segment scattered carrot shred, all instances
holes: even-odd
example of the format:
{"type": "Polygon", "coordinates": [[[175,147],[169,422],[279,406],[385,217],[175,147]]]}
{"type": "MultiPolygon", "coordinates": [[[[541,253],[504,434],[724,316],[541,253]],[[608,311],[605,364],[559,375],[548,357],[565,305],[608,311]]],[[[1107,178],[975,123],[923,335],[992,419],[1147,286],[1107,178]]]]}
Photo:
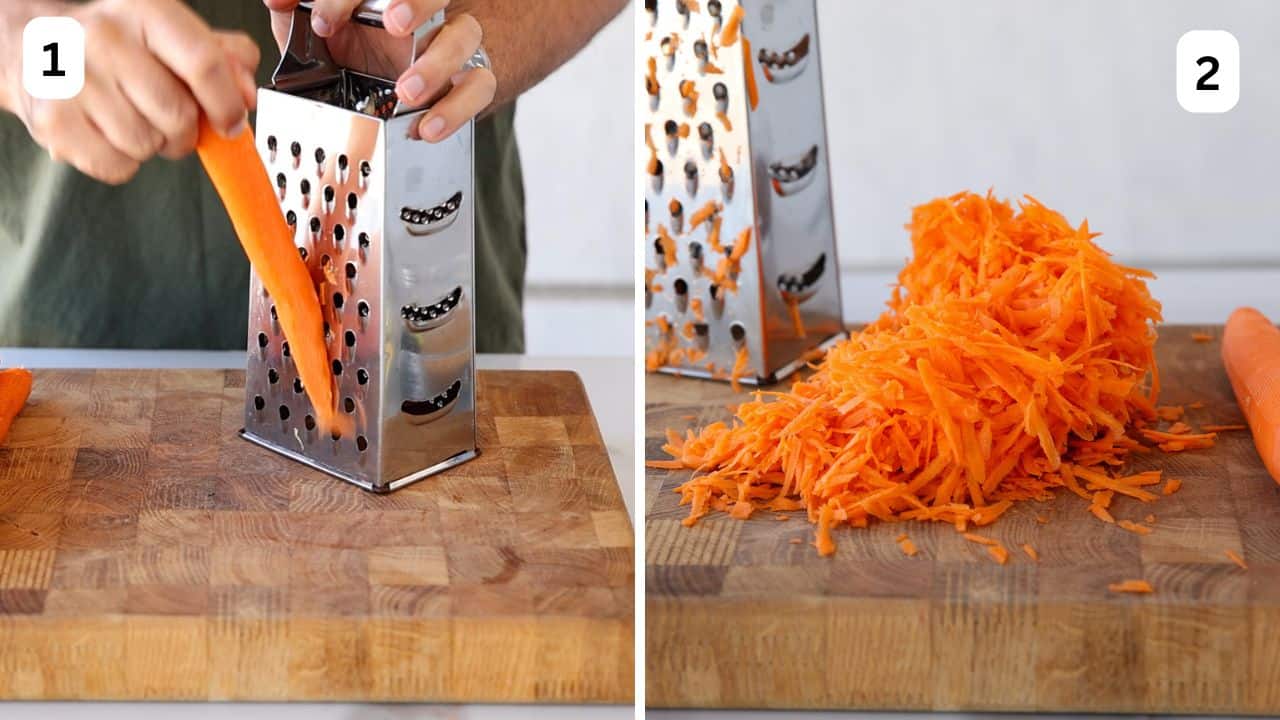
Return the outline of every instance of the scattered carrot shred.
{"type": "Polygon", "coordinates": [[[1094,516],[1106,523],[1115,524],[1116,521],[1109,511],[1104,507],[1095,504],[1088,507],[1088,509],[1094,516]]]}
{"type": "Polygon", "coordinates": [[[1002,565],[1006,564],[1009,559],[1009,552],[1003,545],[995,544],[987,547],[987,552],[994,558],[996,562],[1002,565]]]}
{"type": "Polygon", "coordinates": [[[1109,584],[1108,588],[1111,592],[1120,593],[1147,594],[1153,593],[1154,589],[1148,581],[1137,579],[1133,579],[1115,583],[1109,584]]]}
{"type": "Polygon", "coordinates": [[[1149,514],[1144,518],[1144,522],[1149,525],[1154,524],[1158,521],[1154,514],[1149,514]]]}
{"type": "Polygon", "coordinates": [[[1206,407],[1205,403],[1200,401],[1196,401],[1191,403],[1187,405],[1188,408],[1193,409],[1203,409],[1206,407]]]}
{"type": "Polygon", "coordinates": [[[914,256],[901,271],[883,316],[829,350],[814,370],[783,392],[759,392],[733,409],[733,418],[672,437],[663,450],[695,473],[677,489],[694,522],[741,499],[763,508],[783,500],[805,510],[816,527],[816,547],[823,556],[835,552],[835,528],[860,528],[874,521],[928,521],[952,524],[962,532],[994,522],[1013,505],[1030,500],[1048,500],[1066,488],[1090,501],[1091,512],[1110,523],[1115,519],[1093,501],[1100,492],[1154,501],[1141,486],[1160,482],[1149,473],[1117,477],[1114,469],[1145,447],[1131,430],[1156,420],[1160,379],[1153,352],[1161,309],[1146,287],[1152,273],[1116,264],[1097,244],[1087,222],[1075,226],[1030,196],[1015,204],[986,195],[960,193],[915,207],[909,226],[914,256]]]}
{"type": "Polygon", "coordinates": [[[1039,562],[1040,557],[1038,552],[1029,544],[1023,544],[1022,548],[1025,554],[1034,562],[1039,562]]]}
{"type": "Polygon", "coordinates": [[[971,542],[987,546],[994,546],[999,545],[999,542],[991,538],[973,533],[964,533],[963,538],[971,542]]]}
{"type": "Polygon", "coordinates": [[[1199,343],[1211,343],[1216,339],[1213,334],[1201,332],[1193,332],[1190,337],[1193,341],[1199,343]]]}
{"type": "Polygon", "coordinates": [[[1248,425],[1242,424],[1227,424],[1223,425],[1203,425],[1201,429],[1207,433],[1213,433],[1237,431],[1245,431],[1249,430],[1248,425]]]}
{"type": "Polygon", "coordinates": [[[1163,495],[1168,496],[1177,492],[1181,487],[1182,481],[1176,478],[1171,478],[1166,483],[1162,491],[1163,495]]]}
{"type": "Polygon", "coordinates": [[[1156,409],[1158,418],[1169,422],[1174,422],[1180,420],[1185,414],[1185,406],[1161,406],[1156,409]]]}
{"type": "Polygon", "coordinates": [[[1224,554],[1235,564],[1244,570],[1248,570],[1248,566],[1242,557],[1233,551],[1234,550],[1227,549],[1224,554]]]}
{"type": "Polygon", "coordinates": [[[918,548],[915,545],[909,538],[904,535],[897,540],[900,548],[904,554],[910,557],[916,556],[919,552],[918,548]]]}
{"type": "Polygon", "coordinates": [[[1141,535],[1148,535],[1152,532],[1151,528],[1142,525],[1128,520],[1121,520],[1117,522],[1118,527],[1133,533],[1141,535]]]}
{"type": "Polygon", "coordinates": [[[1180,421],[1170,426],[1167,431],[1171,434],[1186,434],[1191,432],[1192,427],[1183,422],[1180,421]]]}

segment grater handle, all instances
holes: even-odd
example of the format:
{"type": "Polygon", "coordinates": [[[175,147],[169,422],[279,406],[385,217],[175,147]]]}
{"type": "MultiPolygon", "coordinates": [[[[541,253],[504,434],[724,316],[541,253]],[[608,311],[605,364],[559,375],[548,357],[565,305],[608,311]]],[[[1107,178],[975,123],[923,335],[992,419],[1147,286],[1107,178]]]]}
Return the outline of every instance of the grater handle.
{"type": "MultiPolygon", "coordinates": [[[[314,5],[313,0],[301,0],[294,11],[289,37],[273,77],[273,84],[279,89],[289,92],[295,92],[327,83],[339,78],[343,69],[334,59],[328,50],[326,42],[313,34],[310,16],[314,5]]],[[[383,78],[392,83],[402,74],[410,68],[445,23],[445,13],[443,9],[416,29],[411,42],[406,44],[404,65],[395,67],[395,77],[383,78]]],[[[365,0],[357,9],[353,17],[360,24],[376,28],[384,28],[383,13],[390,0],[365,0]]],[[[398,115],[417,109],[398,102],[393,115],[398,115]]],[[[369,67],[348,67],[344,69],[376,77],[369,67]]]]}

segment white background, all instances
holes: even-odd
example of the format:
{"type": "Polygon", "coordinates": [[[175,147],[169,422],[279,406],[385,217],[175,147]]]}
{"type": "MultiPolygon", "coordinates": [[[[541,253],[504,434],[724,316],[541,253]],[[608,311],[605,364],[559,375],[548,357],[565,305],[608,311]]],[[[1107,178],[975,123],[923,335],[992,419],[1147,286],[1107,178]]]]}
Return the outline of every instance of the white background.
{"type": "MultiPolygon", "coordinates": [[[[1280,3],[1263,0],[964,0],[819,0],[833,178],[848,319],[867,320],[879,312],[892,276],[909,252],[904,225],[914,204],[966,188],[1012,197],[1027,193],[1104,233],[1099,242],[1123,261],[1149,267],[1161,275],[1154,288],[1172,322],[1221,322],[1237,304],[1253,303],[1280,315],[1280,3]],[[1224,115],[1193,115],[1179,108],[1174,84],[1176,40],[1190,29],[1227,29],[1241,42],[1242,97],[1235,108],[1224,115]]],[[[579,57],[521,100],[518,123],[527,180],[530,242],[529,350],[536,354],[623,354],[632,352],[634,115],[631,11],[625,12],[579,57]]]]}

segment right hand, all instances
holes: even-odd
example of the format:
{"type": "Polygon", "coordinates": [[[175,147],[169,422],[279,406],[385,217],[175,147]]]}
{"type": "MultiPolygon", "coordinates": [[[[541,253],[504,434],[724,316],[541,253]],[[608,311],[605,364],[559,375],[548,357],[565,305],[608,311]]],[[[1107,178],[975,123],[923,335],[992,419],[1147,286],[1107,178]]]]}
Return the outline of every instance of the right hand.
{"type": "Polygon", "coordinates": [[[175,159],[189,154],[195,148],[200,115],[207,116],[215,130],[231,138],[246,128],[248,110],[254,106],[256,93],[254,73],[261,57],[257,45],[244,33],[215,31],[179,0],[96,0],[87,4],[61,3],[55,9],[80,21],[86,32],[85,89],[75,98],[59,101],[34,99],[24,92],[18,72],[11,74],[8,96],[15,99],[13,111],[20,117],[37,143],[46,148],[55,160],[65,161],[87,175],[110,184],[122,184],[134,176],[142,163],[157,155],[175,159]]]}

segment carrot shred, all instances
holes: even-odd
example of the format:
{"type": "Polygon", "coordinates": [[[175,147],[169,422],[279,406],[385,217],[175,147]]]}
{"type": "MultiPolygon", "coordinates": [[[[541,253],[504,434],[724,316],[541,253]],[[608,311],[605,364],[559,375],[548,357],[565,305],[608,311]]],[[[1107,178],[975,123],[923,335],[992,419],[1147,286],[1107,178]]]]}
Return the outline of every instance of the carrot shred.
{"type": "Polygon", "coordinates": [[[994,546],[999,545],[999,542],[989,537],[971,533],[963,533],[964,539],[974,543],[989,546],[994,546]]]}
{"type": "Polygon", "coordinates": [[[902,552],[909,557],[913,557],[917,555],[919,551],[913,542],[907,537],[904,535],[899,538],[897,542],[902,552]]]}
{"type": "Polygon", "coordinates": [[[1108,589],[1112,592],[1118,593],[1147,594],[1153,593],[1154,589],[1148,581],[1137,579],[1133,579],[1115,583],[1109,584],[1108,589]]]}
{"type": "Polygon", "coordinates": [[[1149,535],[1152,531],[1152,529],[1137,523],[1127,520],[1121,520],[1117,522],[1118,527],[1133,533],[1141,535],[1149,535]]]}
{"type": "Polygon", "coordinates": [[[1157,416],[1162,420],[1173,422],[1180,420],[1185,414],[1185,407],[1181,406],[1162,406],[1156,408],[1157,416]]]}
{"type": "Polygon", "coordinates": [[[1040,558],[1039,553],[1029,544],[1023,544],[1022,548],[1025,554],[1034,562],[1039,562],[1040,558]]]}
{"type": "Polygon", "coordinates": [[[988,553],[994,558],[996,562],[1002,565],[1006,564],[1009,559],[1009,552],[1004,546],[997,544],[986,548],[988,553]]]}
{"type": "MultiPolygon", "coordinates": [[[[1153,351],[1162,309],[1146,287],[1152,273],[1119,265],[1095,243],[1087,222],[1075,226],[1030,196],[1015,205],[988,195],[962,193],[915,207],[909,226],[914,256],[900,272],[884,315],[834,347],[786,392],[758,392],[732,409],[734,418],[688,432],[663,449],[695,474],[676,489],[692,520],[744,500],[762,508],[782,499],[804,509],[817,528],[815,546],[823,556],[835,552],[834,530],[842,525],[858,529],[876,521],[943,522],[963,532],[992,523],[1020,501],[1049,499],[1066,489],[1089,501],[1091,513],[1108,522],[1115,521],[1103,503],[1121,495],[1149,502],[1158,496],[1141,488],[1159,483],[1159,474],[1118,475],[1114,469],[1145,447],[1131,431],[1158,418],[1159,376],[1153,351]]],[[[746,366],[740,354],[731,377],[739,376],[746,366]]]]}
{"type": "Polygon", "coordinates": [[[1177,492],[1181,487],[1182,481],[1176,478],[1171,478],[1166,483],[1162,491],[1163,495],[1168,496],[1177,492]]]}
{"type": "Polygon", "coordinates": [[[1214,341],[1215,337],[1213,334],[1201,332],[1193,332],[1190,337],[1194,342],[1201,343],[1210,343],[1214,341]]]}
{"type": "Polygon", "coordinates": [[[1248,565],[1240,555],[1229,549],[1227,549],[1224,554],[1235,564],[1244,570],[1248,570],[1248,565]]]}

